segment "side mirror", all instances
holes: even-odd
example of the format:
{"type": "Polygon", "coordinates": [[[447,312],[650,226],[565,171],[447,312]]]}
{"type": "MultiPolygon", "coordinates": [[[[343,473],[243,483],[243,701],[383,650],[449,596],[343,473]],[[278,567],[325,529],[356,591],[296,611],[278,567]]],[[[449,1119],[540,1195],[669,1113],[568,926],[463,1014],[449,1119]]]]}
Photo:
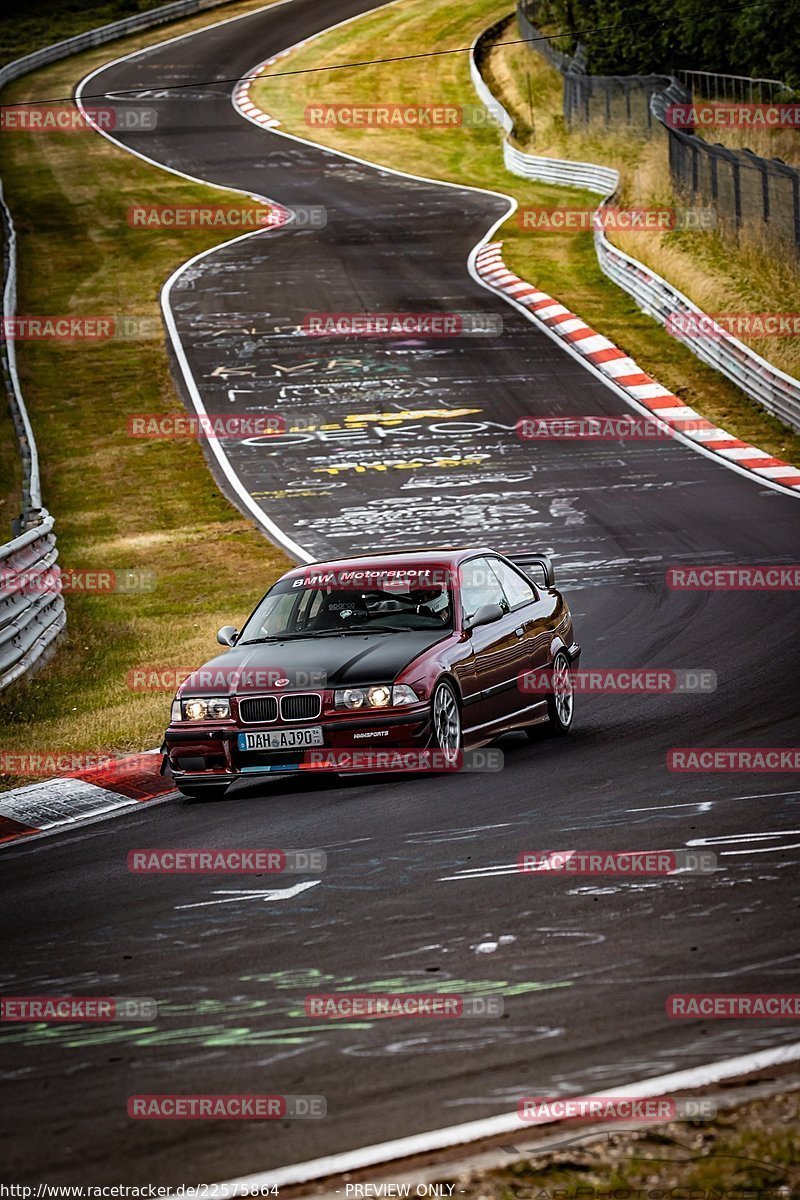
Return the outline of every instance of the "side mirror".
{"type": "Polygon", "coordinates": [[[216,637],[219,644],[225,646],[230,647],[234,646],[238,637],[238,631],[232,626],[225,626],[218,631],[216,637]]]}
{"type": "Polygon", "coordinates": [[[474,628],[496,622],[501,619],[505,615],[500,605],[495,603],[491,603],[480,606],[474,615],[465,627],[468,632],[474,628]]]}

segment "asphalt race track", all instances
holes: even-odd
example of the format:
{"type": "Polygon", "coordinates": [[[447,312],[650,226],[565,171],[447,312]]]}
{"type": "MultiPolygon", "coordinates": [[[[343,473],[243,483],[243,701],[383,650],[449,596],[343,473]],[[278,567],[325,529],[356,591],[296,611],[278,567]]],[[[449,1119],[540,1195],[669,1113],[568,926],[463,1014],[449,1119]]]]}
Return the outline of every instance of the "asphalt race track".
{"type": "Polygon", "coordinates": [[[129,137],[132,148],[185,173],[296,205],[325,205],[324,230],[279,229],[234,243],[201,260],[172,289],[175,320],[208,411],[284,411],[315,426],[311,413],[357,436],[230,446],[230,457],[246,489],[282,529],[316,558],[377,545],[461,541],[552,548],[588,666],[706,668],[719,675],[715,694],[579,698],[576,729],[569,740],[505,738],[503,774],[243,786],[222,803],[191,803],[176,796],[126,816],[3,850],[7,993],[88,992],[157,998],[162,1010],[153,1024],[3,1027],[3,1094],[17,1121],[1,1152],[14,1181],[191,1183],[218,1180],[513,1110],[519,1097],[594,1091],[796,1040],[791,1022],[667,1020],[664,1001],[672,992],[791,992],[796,985],[800,794],[791,775],[673,774],[664,766],[667,749],[682,746],[791,746],[796,739],[797,601],[792,592],[672,593],[663,581],[670,565],[798,562],[798,502],[674,443],[520,443],[513,430],[520,415],[627,413],[625,402],[467,273],[468,252],[507,207],[499,197],[402,179],[254,127],[234,112],[228,87],[202,88],[203,101],[152,99],[159,86],[243,75],[255,62],[371,4],[296,0],[110,66],[92,81],[90,93],[134,89],[160,112],[157,132],[129,137]],[[131,848],[218,845],[324,849],[329,867],[313,886],[282,899],[258,894],[316,877],[132,876],[125,863],[131,848]],[[367,991],[380,983],[385,990],[503,992],[505,1017],[451,1021],[314,1022],[303,1013],[306,992],[367,991]],[[467,311],[503,317],[503,334],[414,343],[300,340],[289,332],[311,311],[467,311]],[[716,874],[622,881],[521,875],[512,866],[523,849],[683,849],[691,844],[716,850],[721,868],[716,874]],[[279,1122],[134,1122],[125,1113],[129,1094],[170,1092],[315,1094],[327,1097],[327,1120],[279,1122]],[[353,466],[400,461],[414,466],[357,472],[353,466]]]}

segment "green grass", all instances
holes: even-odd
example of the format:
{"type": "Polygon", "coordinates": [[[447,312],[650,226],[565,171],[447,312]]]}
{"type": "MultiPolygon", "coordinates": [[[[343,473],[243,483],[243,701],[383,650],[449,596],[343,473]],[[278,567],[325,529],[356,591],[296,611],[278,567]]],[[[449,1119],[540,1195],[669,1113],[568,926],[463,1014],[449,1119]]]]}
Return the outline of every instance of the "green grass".
{"type": "Polygon", "coordinates": [[[91,29],[123,19],[154,8],[162,7],[169,0],[108,0],[104,3],[81,4],[74,0],[27,0],[26,4],[13,4],[6,7],[0,32],[0,63],[5,63],[28,54],[42,47],[71,37],[91,29]]]}
{"type": "MultiPolygon", "coordinates": [[[[67,596],[68,633],[52,663],[31,680],[0,693],[1,750],[129,752],[158,744],[165,725],[171,694],[133,693],[126,684],[129,670],[141,666],[194,667],[218,651],[214,633],[221,624],[240,623],[264,590],[290,564],[219,492],[198,443],[131,439],[126,432],[126,415],[138,412],[183,411],[170,374],[163,334],[140,341],[18,343],[21,381],[38,442],[45,504],[56,517],[61,565],[76,569],[141,569],[157,572],[157,588],[150,593],[67,596]]],[[[89,131],[66,134],[4,133],[0,145],[0,165],[20,241],[20,314],[137,315],[153,318],[160,331],[159,290],[167,276],[190,256],[225,239],[215,232],[134,230],[127,225],[126,210],[130,204],[235,203],[235,196],[194,185],[152,168],[89,131]]],[[[70,60],[22,80],[7,90],[3,100],[67,94],[91,67],[166,34],[161,30],[70,60]]],[[[170,29],[170,33],[199,24],[197,20],[170,29]]],[[[230,15],[256,5],[226,8],[230,15]]]]}
{"type": "MultiPolygon", "coordinates": [[[[573,189],[555,188],[518,179],[504,169],[499,131],[494,127],[458,127],[443,129],[310,127],[305,120],[305,108],[312,103],[387,102],[478,104],[469,76],[468,56],[464,53],[272,79],[281,72],[330,66],[339,63],[391,57],[402,47],[413,47],[415,53],[468,46],[477,34],[509,12],[508,0],[404,0],[313,40],[276,64],[253,87],[254,98],[291,132],[374,161],[434,178],[485,187],[514,195],[522,206],[596,205],[596,197],[573,189]]],[[[779,457],[800,462],[800,440],[716,372],[698,361],[682,344],[638,310],[630,298],[600,273],[590,232],[548,233],[521,230],[514,216],[500,230],[506,262],[516,273],[558,298],[600,332],[614,340],[648,372],[712,420],[779,457]]],[[[558,133],[561,87],[554,69],[550,78],[531,74],[537,143],[558,133]]],[[[615,147],[635,164],[639,149],[625,134],[616,136],[615,147]]]]}

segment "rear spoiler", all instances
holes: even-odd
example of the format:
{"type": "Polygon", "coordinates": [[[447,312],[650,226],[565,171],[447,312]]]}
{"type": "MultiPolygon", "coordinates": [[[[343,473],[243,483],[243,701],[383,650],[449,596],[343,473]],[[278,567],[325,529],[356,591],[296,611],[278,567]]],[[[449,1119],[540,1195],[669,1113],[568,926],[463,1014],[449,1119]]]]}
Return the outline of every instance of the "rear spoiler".
{"type": "Polygon", "coordinates": [[[509,561],[523,570],[523,572],[533,578],[536,583],[539,579],[531,574],[531,568],[540,572],[543,577],[545,588],[550,589],[555,587],[555,576],[553,564],[549,555],[543,553],[521,552],[513,557],[509,556],[509,561]]]}

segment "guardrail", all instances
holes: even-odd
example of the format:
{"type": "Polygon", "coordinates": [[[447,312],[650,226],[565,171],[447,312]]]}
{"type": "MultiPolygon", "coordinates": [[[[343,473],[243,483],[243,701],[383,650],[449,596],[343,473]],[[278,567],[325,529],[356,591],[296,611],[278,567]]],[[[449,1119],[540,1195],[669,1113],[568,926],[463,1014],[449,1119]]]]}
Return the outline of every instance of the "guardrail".
{"type": "Polygon", "coordinates": [[[16,233],[0,182],[0,223],[2,227],[4,284],[2,305],[3,327],[0,331],[0,356],[2,360],[3,377],[22,462],[22,514],[18,523],[22,530],[37,523],[41,505],[41,495],[37,447],[19,383],[14,339],[6,336],[7,322],[16,313],[16,248],[17,244],[16,233]]]}
{"type": "MultiPolygon", "coordinates": [[[[685,295],[654,271],[613,245],[601,227],[594,230],[594,243],[599,265],[608,278],[632,296],[640,309],[664,326],[670,318],[682,326],[680,338],[697,357],[718,370],[755,401],[792,428],[800,432],[800,381],[776,368],[725,330],[714,326],[713,321],[685,295]]],[[[513,120],[503,107],[509,122],[504,124],[503,152],[505,165],[513,174],[540,182],[589,190],[603,196],[599,209],[614,195],[619,183],[618,171],[597,164],[548,158],[528,154],[511,145],[508,136],[513,130],[513,120]]],[[[471,74],[480,76],[478,65],[486,53],[485,44],[496,32],[494,26],[475,39],[471,54],[471,74]]],[[[499,104],[482,77],[476,90],[482,101],[487,93],[491,101],[490,111],[494,112],[499,104]]]]}
{"type": "MultiPolygon", "coordinates": [[[[3,375],[22,462],[22,513],[13,530],[20,533],[0,548],[0,691],[29,672],[53,646],[66,624],[65,600],[54,584],[38,592],[26,587],[14,588],[14,578],[21,573],[41,575],[55,568],[54,582],[58,575],[54,519],[42,505],[37,447],[19,382],[14,339],[5,337],[6,320],[0,338],[3,375]]],[[[26,74],[80,52],[133,33],[158,26],[199,11],[222,6],[234,0],[177,0],[177,2],[102,26],[38,50],[0,67],[0,89],[26,74]]],[[[2,316],[7,319],[16,313],[16,231],[0,185],[0,217],[3,227],[4,275],[2,316]]]]}
{"type": "Polygon", "coordinates": [[[66,625],[66,615],[63,597],[58,588],[57,550],[52,517],[42,509],[40,524],[0,548],[0,688],[4,688],[28,672],[52,645],[66,625]],[[40,591],[31,590],[30,576],[38,576],[44,583],[40,591]]]}
{"type": "Polygon", "coordinates": [[[27,673],[54,643],[67,622],[63,596],[57,591],[34,593],[18,588],[14,582],[19,574],[45,572],[54,567],[57,557],[53,519],[42,506],[37,446],[19,383],[14,340],[5,336],[6,319],[14,315],[16,308],[16,233],[0,185],[0,214],[2,218],[4,251],[3,330],[0,340],[4,380],[22,461],[22,513],[15,526],[23,532],[0,548],[0,690],[27,673]]]}
{"type": "Polygon", "coordinates": [[[540,182],[582,188],[607,197],[616,191],[619,181],[618,172],[614,169],[586,162],[563,160],[527,154],[514,147],[506,140],[504,144],[504,159],[506,167],[514,174],[540,182]]]}
{"type": "Polygon", "coordinates": [[[665,326],[670,319],[679,328],[684,327],[679,337],[697,357],[722,373],[749,396],[786,424],[800,432],[800,381],[775,367],[714,322],[686,296],[656,273],[612,244],[601,230],[596,230],[594,237],[597,257],[603,273],[634,298],[639,308],[665,326]]]}
{"type": "Polygon", "coordinates": [[[498,31],[504,21],[499,21],[485,30],[475,38],[470,48],[469,61],[471,79],[476,92],[484,106],[507,134],[513,130],[513,119],[499,100],[496,99],[483,78],[480,67],[484,57],[486,44],[498,31]]]}

